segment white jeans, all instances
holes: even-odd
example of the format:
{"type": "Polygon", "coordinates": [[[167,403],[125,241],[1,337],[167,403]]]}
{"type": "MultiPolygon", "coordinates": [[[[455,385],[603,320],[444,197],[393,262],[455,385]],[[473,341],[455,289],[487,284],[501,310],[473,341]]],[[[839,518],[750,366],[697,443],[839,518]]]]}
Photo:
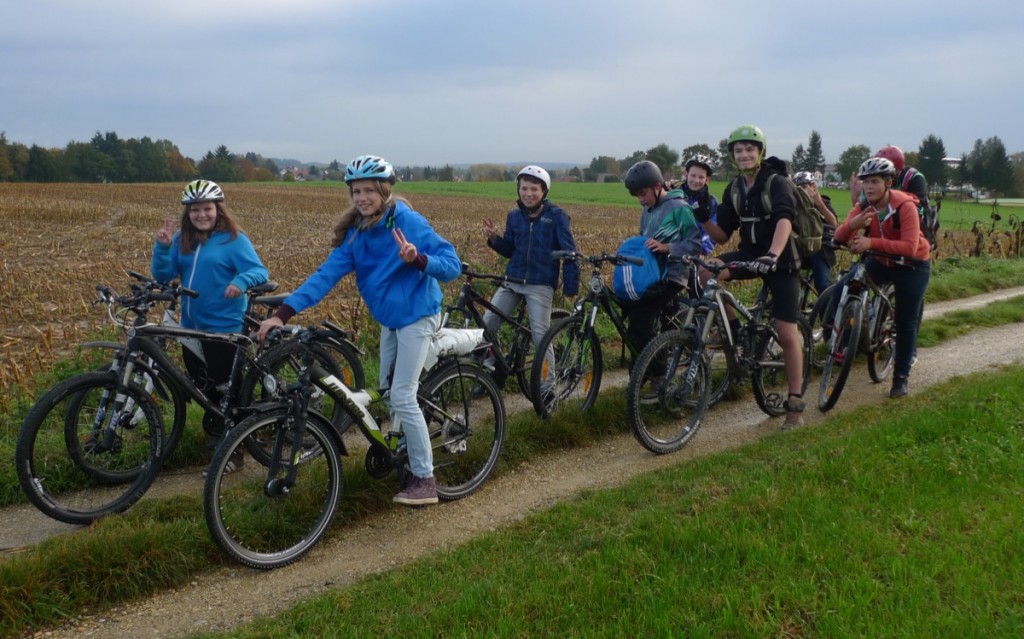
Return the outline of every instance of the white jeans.
{"type": "Polygon", "coordinates": [[[441,316],[435,315],[422,318],[411,324],[399,329],[382,328],[380,342],[380,372],[379,389],[387,388],[389,372],[391,376],[390,414],[393,422],[401,423],[405,439],[411,471],[416,477],[425,478],[433,476],[432,452],[427,424],[417,401],[419,378],[423,369],[432,337],[439,327],[441,316]]]}

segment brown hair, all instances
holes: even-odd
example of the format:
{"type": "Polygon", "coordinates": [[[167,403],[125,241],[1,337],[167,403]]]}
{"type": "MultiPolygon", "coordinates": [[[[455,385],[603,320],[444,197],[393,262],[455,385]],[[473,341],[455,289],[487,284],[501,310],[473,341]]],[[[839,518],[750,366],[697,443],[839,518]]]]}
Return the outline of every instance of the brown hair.
{"type": "MultiPolygon", "coordinates": [[[[339,221],[333,229],[334,235],[331,244],[333,248],[341,245],[352,227],[357,226],[361,229],[368,229],[380,221],[386,211],[393,205],[396,200],[409,204],[405,199],[394,195],[392,185],[385,180],[371,180],[382,199],[381,208],[372,216],[360,220],[360,213],[354,203],[342,213],[339,221]]],[[[349,183],[350,194],[351,196],[351,183],[349,183]]]]}
{"type": "MultiPolygon", "coordinates": [[[[182,254],[189,254],[198,243],[207,239],[206,235],[202,233],[192,224],[189,213],[192,204],[185,204],[183,208],[180,239],[180,250],[182,254]]],[[[233,241],[242,230],[222,200],[215,203],[217,211],[217,218],[213,230],[229,232],[233,241]]]]}

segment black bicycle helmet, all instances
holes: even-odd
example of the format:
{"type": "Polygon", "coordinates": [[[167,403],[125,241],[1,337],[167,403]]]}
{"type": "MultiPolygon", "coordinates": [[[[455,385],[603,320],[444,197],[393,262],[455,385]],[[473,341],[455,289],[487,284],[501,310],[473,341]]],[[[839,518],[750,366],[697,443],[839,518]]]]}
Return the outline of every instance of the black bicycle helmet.
{"type": "Polygon", "coordinates": [[[638,162],[628,169],[624,179],[624,184],[631,195],[636,195],[644,189],[664,182],[664,178],[658,166],[652,162],[647,160],[638,162]]]}

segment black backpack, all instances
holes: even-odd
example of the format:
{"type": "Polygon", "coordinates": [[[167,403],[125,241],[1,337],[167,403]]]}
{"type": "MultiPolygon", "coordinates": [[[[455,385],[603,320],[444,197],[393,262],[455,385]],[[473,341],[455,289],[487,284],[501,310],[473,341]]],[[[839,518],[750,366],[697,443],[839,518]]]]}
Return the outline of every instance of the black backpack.
{"type": "MultiPolygon", "coordinates": [[[[794,196],[796,204],[790,241],[793,245],[801,261],[821,251],[824,231],[824,224],[821,216],[813,202],[805,191],[796,185],[788,175],[773,173],[766,180],[761,195],[762,205],[766,215],[770,215],[772,210],[771,199],[771,184],[774,179],[783,179],[789,184],[794,196]]],[[[737,214],[741,211],[740,188],[736,182],[743,178],[737,177],[730,188],[733,207],[737,214]]],[[[740,216],[741,222],[755,222],[760,218],[740,216]]]]}

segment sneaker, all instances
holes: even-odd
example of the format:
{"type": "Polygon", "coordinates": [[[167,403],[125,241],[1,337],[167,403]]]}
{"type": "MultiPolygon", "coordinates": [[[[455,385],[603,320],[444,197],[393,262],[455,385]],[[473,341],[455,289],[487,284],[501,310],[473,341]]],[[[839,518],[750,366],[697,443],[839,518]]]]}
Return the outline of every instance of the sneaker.
{"type": "Polygon", "coordinates": [[[421,478],[413,475],[411,479],[403,490],[394,496],[393,502],[412,506],[434,504],[438,503],[435,477],[432,476],[428,478],[421,478]]]}
{"type": "MultiPolygon", "coordinates": [[[[245,462],[244,451],[240,448],[238,448],[232,452],[225,467],[224,475],[229,474],[234,472],[243,467],[245,462]]],[[[207,477],[208,473],[208,468],[202,471],[202,477],[207,477]]]]}
{"type": "Polygon", "coordinates": [[[902,398],[908,394],[908,378],[906,377],[894,376],[889,398],[902,398]]]}
{"type": "Polygon", "coordinates": [[[803,426],[803,413],[806,405],[804,399],[791,394],[785,403],[785,407],[787,411],[785,420],[782,427],[784,431],[793,428],[803,426]]]}
{"type": "Polygon", "coordinates": [[[915,351],[912,356],[911,363],[911,367],[915,366],[918,360],[918,356],[916,351],[915,351]]]}

